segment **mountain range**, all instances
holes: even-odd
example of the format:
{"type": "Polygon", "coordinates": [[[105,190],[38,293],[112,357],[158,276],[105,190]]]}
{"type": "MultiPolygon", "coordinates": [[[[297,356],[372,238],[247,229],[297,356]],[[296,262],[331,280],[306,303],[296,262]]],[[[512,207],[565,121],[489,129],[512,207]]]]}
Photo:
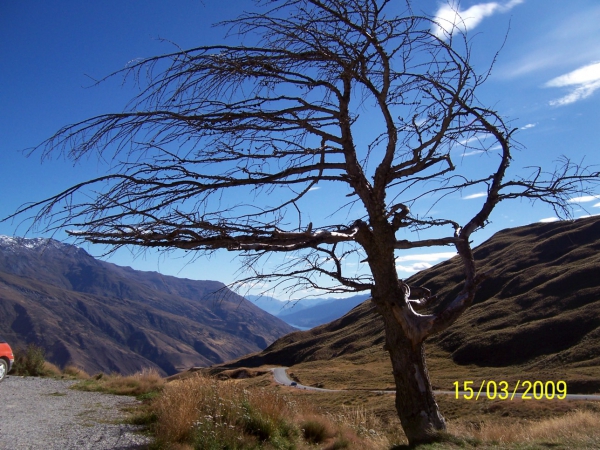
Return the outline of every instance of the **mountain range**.
{"type": "Polygon", "coordinates": [[[16,349],[34,343],[44,349],[48,360],[62,367],[71,363],[91,373],[104,372],[132,373],[146,367],[154,367],[164,374],[172,374],[192,366],[207,366],[263,349],[276,339],[295,329],[267,313],[216,281],[198,281],[133,270],[95,259],[81,248],[44,238],[30,239],[0,236],[0,332],[16,349]]]}

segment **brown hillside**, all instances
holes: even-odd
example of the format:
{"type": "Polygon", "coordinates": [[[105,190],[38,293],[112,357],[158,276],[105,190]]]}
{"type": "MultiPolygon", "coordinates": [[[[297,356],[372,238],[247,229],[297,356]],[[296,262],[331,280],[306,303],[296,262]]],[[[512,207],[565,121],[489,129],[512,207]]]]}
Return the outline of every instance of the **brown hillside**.
{"type": "MultiPolygon", "coordinates": [[[[429,354],[450,356],[455,364],[499,368],[518,365],[528,370],[566,368],[588,368],[585,373],[596,373],[600,364],[600,218],[590,218],[575,221],[538,224],[501,231],[475,249],[475,257],[481,270],[493,272],[493,276],[482,284],[473,306],[449,329],[428,341],[426,346],[429,354]]],[[[266,364],[291,366],[314,361],[327,361],[337,357],[356,364],[363,362],[386,361],[386,353],[381,350],[384,339],[380,320],[368,300],[340,319],[308,331],[292,333],[278,340],[265,350],[232,363],[236,366],[255,366],[266,364]]],[[[409,278],[409,284],[424,286],[439,294],[442,302],[451,300],[461,288],[461,269],[457,261],[452,259],[409,278]]],[[[435,371],[435,362],[429,367],[435,371]]]]}
{"type": "Polygon", "coordinates": [[[230,291],[220,282],[190,280],[161,275],[155,272],[143,272],[97,260],[81,249],[51,240],[39,239],[35,240],[0,237],[0,332],[14,349],[33,343],[45,349],[47,359],[60,366],[74,364],[91,373],[106,372],[132,373],[146,367],[154,367],[164,374],[171,374],[191,366],[204,366],[224,361],[262,349],[293,328],[230,291]]]}

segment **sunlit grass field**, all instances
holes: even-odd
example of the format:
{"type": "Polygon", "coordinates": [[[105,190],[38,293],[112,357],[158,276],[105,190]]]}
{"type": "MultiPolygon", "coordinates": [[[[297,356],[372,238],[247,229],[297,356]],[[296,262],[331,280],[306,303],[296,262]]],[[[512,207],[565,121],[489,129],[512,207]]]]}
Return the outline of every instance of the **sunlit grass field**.
{"type": "MultiPolygon", "coordinates": [[[[186,378],[168,383],[159,397],[154,400],[151,410],[156,416],[155,431],[157,438],[156,448],[207,449],[252,449],[256,448],[277,449],[391,449],[408,448],[394,409],[394,396],[360,390],[336,393],[306,391],[274,384],[270,372],[259,374],[251,378],[221,380],[197,372],[186,378]]],[[[438,402],[448,422],[448,434],[440,437],[440,442],[418,448],[512,448],[516,449],[557,448],[600,448],[600,402],[555,400],[521,400],[505,401],[482,399],[475,401],[457,400],[451,395],[438,395],[438,402]]],[[[296,367],[291,370],[304,384],[301,373],[308,373],[296,367]]]]}
{"type": "MultiPolygon", "coordinates": [[[[408,448],[395,410],[393,394],[369,392],[373,389],[394,389],[386,352],[372,347],[355,354],[326,361],[307,362],[291,367],[287,373],[302,384],[348,390],[344,392],[314,392],[276,384],[267,368],[206,369],[165,379],[152,369],[127,376],[100,373],[92,376],[73,366],[60,369],[46,362],[35,351],[24,354],[19,363],[24,367],[38,366],[42,375],[80,380],[73,388],[77,389],[135,396],[142,401],[138,407],[129,410],[129,422],[143,426],[156,439],[152,449],[299,449],[359,449],[370,450],[408,448]]],[[[462,448],[495,449],[600,448],[600,402],[560,400],[491,400],[483,397],[475,401],[440,393],[436,398],[448,423],[448,433],[439,436],[439,442],[418,448],[447,449],[462,448]]],[[[497,368],[458,365],[445,353],[433,346],[428,355],[431,380],[436,389],[453,390],[454,381],[472,380],[477,387],[482,380],[506,380],[510,383],[520,380],[565,381],[582,389],[586,381],[599,379],[596,366],[582,367],[565,366],[551,371],[525,365],[497,368]]]]}

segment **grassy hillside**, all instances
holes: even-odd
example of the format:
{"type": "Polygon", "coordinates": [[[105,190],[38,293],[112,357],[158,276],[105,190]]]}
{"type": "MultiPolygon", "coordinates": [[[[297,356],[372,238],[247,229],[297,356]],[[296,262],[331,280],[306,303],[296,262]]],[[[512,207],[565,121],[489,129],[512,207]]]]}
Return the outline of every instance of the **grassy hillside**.
{"type": "MultiPolygon", "coordinates": [[[[433,387],[451,389],[453,381],[488,379],[536,379],[551,380],[568,379],[570,392],[600,392],[600,218],[590,218],[575,221],[538,224],[501,231],[474,250],[475,257],[480,270],[492,271],[493,275],[483,283],[477,294],[474,305],[449,329],[425,342],[433,387]]],[[[326,387],[393,388],[393,383],[387,354],[382,348],[384,340],[381,322],[372,304],[368,300],[340,319],[308,331],[292,333],[278,340],[264,351],[233,362],[233,366],[288,365],[304,384],[320,384],[326,387]]],[[[453,259],[419,273],[408,280],[409,284],[424,286],[439,294],[441,300],[434,310],[452,299],[461,288],[461,269],[457,260],[453,259]]]]}

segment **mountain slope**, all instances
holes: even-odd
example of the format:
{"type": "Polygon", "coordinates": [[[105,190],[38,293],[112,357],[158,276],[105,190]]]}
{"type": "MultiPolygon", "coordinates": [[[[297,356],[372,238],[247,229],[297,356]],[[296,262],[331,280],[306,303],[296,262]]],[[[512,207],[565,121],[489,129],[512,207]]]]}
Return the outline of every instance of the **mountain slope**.
{"type": "Polygon", "coordinates": [[[0,317],[2,332],[13,347],[23,347],[28,343],[35,343],[46,349],[48,359],[61,366],[73,363],[92,373],[102,370],[129,373],[151,365],[167,375],[192,366],[204,366],[228,360],[263,348],[293,328],[230,291],[221,283],[213,281],[197,281],[164,276],[154,272],[142,272],[97,260],[81,249],[52,240],[0,237],[0,317]]]}
{"type": "MultiPolygon", "coordinates": [[[[474,250],[475,260],[482,271],[492,271],[492,276],[482,284],[472,307],[446,331],[430,339],[427,347],[448,352],[455,363],[460,365],[473,364],[486,367],[505,367],[510,365],[527,364],[529,368],[578,367],[600,367],[600,218],[589,218],[575,221],[538,224],[501,231],[474,250]]],[[[385,358],[385,352],[380,350],[384,340],[381,322],[371,302],[367,301],[355,308],[342,318],[308,331],[291,333],[278,340],[265,350],[230,363],[235,366],[255,366],[263,364],[294,365],[309,361],[328,361],[336,357],[357,359],[359,352],[378,348],[378,358],[385,358]]],[[[461,289],[461,265],[454,258],[415,275],[408,280],[409,284],[426,287],[439,294],[442,301],[450,301],[461,289]]]]}

